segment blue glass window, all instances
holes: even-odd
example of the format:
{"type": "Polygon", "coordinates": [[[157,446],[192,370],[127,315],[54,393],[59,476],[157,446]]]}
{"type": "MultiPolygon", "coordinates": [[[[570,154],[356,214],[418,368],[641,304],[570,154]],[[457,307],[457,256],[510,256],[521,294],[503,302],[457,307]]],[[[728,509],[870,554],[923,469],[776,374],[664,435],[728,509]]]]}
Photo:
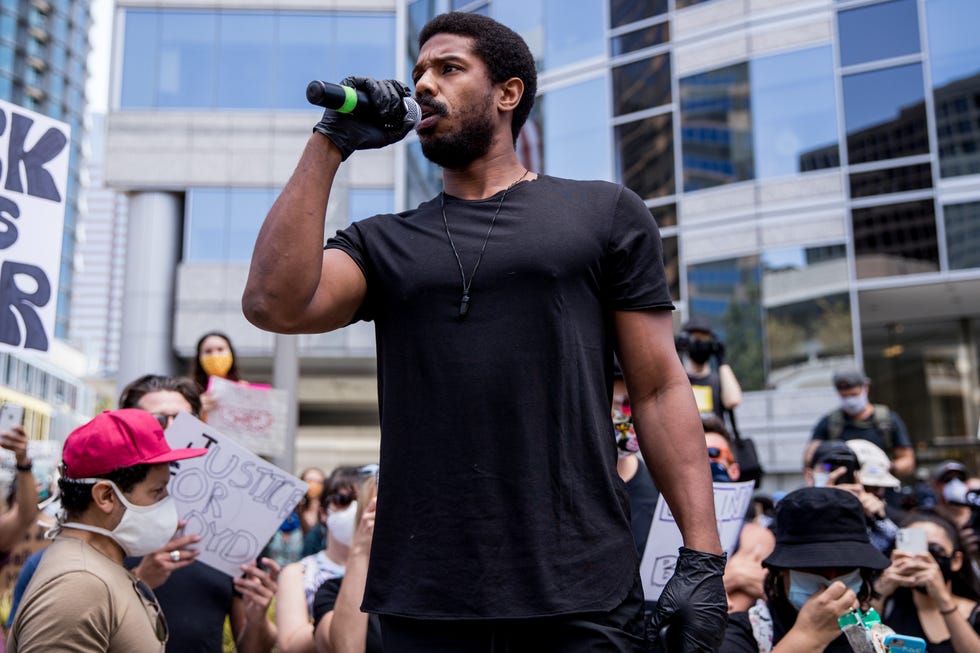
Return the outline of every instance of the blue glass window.
{"type": "Polygon", "coordinates": [[[949,268],[954,269],[980,268],[980,202],[971,202],[960,204],[948,205],[944,207],[947,249],[949,268]]]}
{"type": "Polygon", "coordinates": [[[278,192],[274,189],[254,188],[200,188],[190,190],[187,195],[187,225],[185,229],[184,260],[192,262],[249,262],[259,229],[278,192]]]}
{"type": "Polygon", "coordinates": [[[845,121],[847,132],[848,160],[853,164],[928,153],[928,141],[922,73],[919,63],[845,76],[843,82],[845,121]]]}
{"type": "Polygon", "coordinates": [[[549,92],[538,99],[542,109],[539,115],[545,115],[542,127],[543,137],[544,172],[551,175],[577,179],[611,179],[610,147],[608,121],[608,93],[605,76],[595,79],[549,92]],[[587,111],[569,111],[566,107],[593,107],[587,111]]]}
{"type": "Polygon", "coordinates": [[[941,177],[949,177],[980,173],[980,44],[975,31],[980,21],[980,3],[973,0],[931,0],[926,4],[929,39],[929,46],[939,152],[941,177]]]}
{"type": "Polygon", "coordinates": [[[570,10],[567,0],[494,0],[492,7],[494,18],[512,29],[524,38],[536,60],[540,72],[605,54],[606,41],[604,28],[603,3],[599,0],[588,0],[575,3],[574,10],[570,10]]]}
{"type": "Polygon", "coordinates": [[[668,9],[666,0],[647,0],[643,2],[637,2],[633,0],[610,0],[610,27],[617,27],[665,13],[668,9]]]}
{"type": "Polygon", "coordinates": [[[620,125],[615,128],[618,177],[621,182],[645,199],[650,199],[675,194],[673,121],[671,112],[620,125]]]}
{"type": "Polygon", "coordinates": [[[830,167],[839,166],[839,152],[832,52],[828,46],[755,59],[750,62],[750,74],[755,172],[756,178],[765,178],[830,167]]]}
{"type": "Polygon", "coordinates": [[[919,53],[920,47],[916,0],[893,0],[893,1],[845,10],[838,13],[838,25],[840,40],[841,64],[845,66],[879,60],[903,55],[919,53]]]}
{"type": "Polygon", "coordinates": [[[122,108],[172,107],[193,108],[311,109],[305,98],[305,87],[311,79],[321,79],[336,82],[351,74],[387,79],[394,76],[394,17],[392,13],[324,13],[130,9],[126,10],[121,96],[122,108]]]}
{"type": "Polygon", "coordinates": [[[671,81],[670,54],[664,54],[612,68],[614,108],[614,115],[621,115],[663,105],[671,102],[671,81]]]}
{"type": "Polygon", "coordinates": [[[856,209],[852,210],[852,223],[856,272],[859,279],[935,272],[939,270],[938,242],[933,199],[901,203],[856,209]]]}
{"type": "Polygon", "coordinates": [[[681,132],[685,191],[691,191],[754,178],[748,69],[748,64],[740,63],[735,65],[683,78],[679,82],[681,117],[681,132]]]}
{"type": "Polygon", "coordinates": [[[361,189],[353,188],[348,191],[348,215],[351,222],[381,214],[391,214],[394,210],[394,193],[392,189],[361,189]]]}

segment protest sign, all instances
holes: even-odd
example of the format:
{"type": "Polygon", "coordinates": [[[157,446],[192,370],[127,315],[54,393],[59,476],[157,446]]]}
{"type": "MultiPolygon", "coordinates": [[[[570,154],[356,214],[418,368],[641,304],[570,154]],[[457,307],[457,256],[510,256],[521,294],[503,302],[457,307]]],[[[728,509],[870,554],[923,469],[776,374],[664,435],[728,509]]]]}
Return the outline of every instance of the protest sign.
{"type": "MultiPolygon", "coordinates": [[[[684,542],[669,507],[661,494],[652,521],[640,567],[645,599],[649,601],[657,600],[674,570],[679,548],[684,542]]],[[[734,483],[714,483],[714,500],[717,525],[723,549],[730,557],[734,550],[745,515],[754,490],[754,483],[750,481],[734,483]]]]}
{"type": "Polygon", "coordinates": [[[45,538],[45,533],[53,523],[53,519],[51,522],[43,524],[39,522],[32,525],[10,551],[8,560],[0,572],[0,603],[3,607],[0,611],[0,616],[5,620],[9,611],[16,582],[21,570],[29,557],[38,551],[47,547],[50,541],[45,538]]]}
{"type": "Polygon", "coordinates": [[[0,100],[0,232],[0,349],[30,349],[46,351],[53,336],[58,289],[68,174],[70,128],[66,124],[0,100]]]}
{"type": "Polygon", "coordinates": [[[285,452],[288,429],[288,392],[264,386],[237,382],[212,376],[209,381],[208,390],[216,399],[216,406],[207,412],[208,424],[257,455],[278,456],[285,452]]]}
{"type": "Polygon", "coordinates": [[[254,560],[307,491],[308,485],[294,476],[248,451],[209,425],[182,411],[164,433],[171,448],[207,448],[208,452],[203,456],[174,463],[169,490],[177,505],[180,517],[187,522],[182,534],[201,536],[201,541],[194,547],[201,551],[198,560],[230,575],[240,575],[240,565],[254,560]]]}

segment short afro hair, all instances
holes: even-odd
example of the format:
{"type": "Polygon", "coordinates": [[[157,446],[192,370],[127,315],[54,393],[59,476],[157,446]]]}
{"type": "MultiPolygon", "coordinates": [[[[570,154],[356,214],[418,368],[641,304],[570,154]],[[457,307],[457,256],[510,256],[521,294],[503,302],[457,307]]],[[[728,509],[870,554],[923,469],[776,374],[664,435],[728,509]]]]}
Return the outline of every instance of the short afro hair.
{"type": "Polygon", "coordinates": [[[433,36],[444,33],[468,37],[473,40],[473,53],[479,57],[487,67],[492,83],[497,84],[514,77],[520,78],[524,85],[524,94],[512,114],[512,136],[515,143],[522,128],[530,113],[534,103],[537,89],[537,76],[534,58],[523,38],[505,25],[483,15],[463,12],[450,12],[436,16],[425,25],[419,33],[418,42],[420,48],[433,36]]]}

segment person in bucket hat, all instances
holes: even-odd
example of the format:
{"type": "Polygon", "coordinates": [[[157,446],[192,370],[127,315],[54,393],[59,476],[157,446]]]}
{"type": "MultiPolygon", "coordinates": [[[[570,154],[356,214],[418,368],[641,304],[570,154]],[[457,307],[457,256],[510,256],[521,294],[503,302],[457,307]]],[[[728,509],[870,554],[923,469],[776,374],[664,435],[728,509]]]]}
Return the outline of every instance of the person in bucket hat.
{"type": "Polygon", "coordinates": [[[889,560],[870,543],[861,502],[851,493],[832,487],[806,487],[789,493],[777,504],[775,520],[775,549],[762,563],[769,571],[765,584],[765,598],[747,611],[731,615],[720,653],[756,653],[763,650],[842,653],[852,651],[838,625],[837,618],[855,608],[867,606],[872,596],[872,583],[880,571],[890,564],[889,560]]]}
{"type": "Polygon", "coordinates": [[[145,555],[163,546],[175,532],[178,522],[177,510],[167,490],[170,474],[170,463],[206,454],[207,449],[170,449],[158,420],[145,410],[123,409],[104,412],[72,432],[64,442],[60,487],[63,510],[52,533],[54,539],[42,559],[24,595],[11,630],[7,651],[26,652],[60,650],[67,640],[79,651],[164,651],[168,627],[152,590],[122,566],[125,555],[145,555]]]}

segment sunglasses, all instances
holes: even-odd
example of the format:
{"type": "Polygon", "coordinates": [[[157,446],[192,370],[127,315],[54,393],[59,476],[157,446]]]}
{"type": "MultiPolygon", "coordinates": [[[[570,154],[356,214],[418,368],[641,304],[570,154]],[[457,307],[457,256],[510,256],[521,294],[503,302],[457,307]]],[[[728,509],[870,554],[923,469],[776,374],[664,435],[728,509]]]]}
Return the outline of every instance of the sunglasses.
{"type": "Polygon", "coordinates": [[[161,608],[152,590],[142,580],[134,579],[133,586],[137,593],[148,607],[152,608],[155,614],[155,622],[154,626],[156,638],[163,644],[167,641],[169,633],[167,623],[161,608]]]}
{"type": "Polygon", "coordinates": [[[717,447],[708,447],[707,449],[708,455],[710,460],[723,459],[729,464],[734,464],[734,459],[732,453],[727,448],[717,447]]]}
{"type": "Polygon", "coordinates": [[[355,492],[339,492],[328,495],[328,502],[341,507],[347,507],[357,498],[355,492]]]}

